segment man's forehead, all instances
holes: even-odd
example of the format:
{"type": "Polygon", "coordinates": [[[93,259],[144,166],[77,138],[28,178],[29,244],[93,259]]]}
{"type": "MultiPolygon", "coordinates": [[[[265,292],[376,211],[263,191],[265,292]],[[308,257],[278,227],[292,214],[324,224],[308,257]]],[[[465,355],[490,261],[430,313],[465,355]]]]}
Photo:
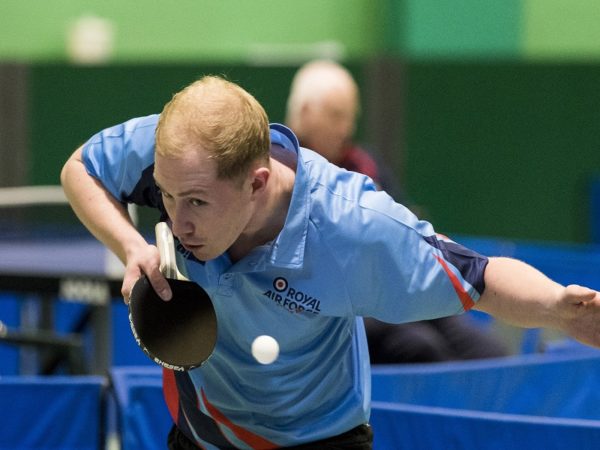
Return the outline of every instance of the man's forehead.
{"type": "Polygon", "coordinates": [[[173,155],[165,155],[157,152],[155,155],[155,167],[159,167],[167,169],[183,170],[187,169],[196,170],[209,171],[216,170],[217,166],[216,161],[208,152],[193,149],[195,150],[185,150],[173,155]]]}
{"type": "Polygon", "coordinates": [[[157,183],[165,188],[182,187],[189,189],[193,186],[195,190],[205,189],[217,180],[217,170],[215,160],[207,157],[166,157],[157,154],[155,159],[154,172],[154,178],[157,183]]]}

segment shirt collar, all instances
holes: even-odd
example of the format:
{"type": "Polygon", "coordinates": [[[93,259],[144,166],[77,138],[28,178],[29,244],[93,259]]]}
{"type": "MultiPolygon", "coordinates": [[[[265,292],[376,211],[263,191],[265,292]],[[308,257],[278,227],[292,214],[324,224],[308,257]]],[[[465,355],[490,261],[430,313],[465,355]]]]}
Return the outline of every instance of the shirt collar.
{"type": "Polygon", "coordinates": [[[310,208],[310,187],[305,165],[297,138],[290,129],[280,124],[270,124],[271,142],[297,154],[297,163],[294,187],[284,227],[274,241],[268,261],[275,266],[289,268],[301,268],[303,264],[308,227],[308,223],[310,208]]]}

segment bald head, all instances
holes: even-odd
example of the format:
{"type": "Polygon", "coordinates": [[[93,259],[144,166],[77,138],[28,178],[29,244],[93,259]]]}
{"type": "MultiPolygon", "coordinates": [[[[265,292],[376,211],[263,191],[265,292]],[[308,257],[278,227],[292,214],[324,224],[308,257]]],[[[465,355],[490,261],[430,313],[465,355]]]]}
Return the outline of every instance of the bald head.
{"type": "Polygon", "coordinates": [[[297,135],[303,145],[318,152],[334,163],[339,161],[344,144],[350,140],[354,132],[356,119],[359,109],[359,96],[357,84],[348,70],[333,61],[323,60],[318,60],[306,64],[297,72],[293,80],[287,106],[287,112],[286,123],[297,135]]]}

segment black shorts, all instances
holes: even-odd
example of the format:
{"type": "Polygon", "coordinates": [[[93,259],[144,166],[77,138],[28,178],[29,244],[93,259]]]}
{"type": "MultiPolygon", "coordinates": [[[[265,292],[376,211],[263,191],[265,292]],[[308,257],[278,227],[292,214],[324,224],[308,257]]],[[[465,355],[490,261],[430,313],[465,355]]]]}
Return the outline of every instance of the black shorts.
{"type": "MultiPolygon", "coordinates": [[[[372,450],[373,434],[371,427],[367,424],[363,424],[337,436],[314,442],[285,448],[295,450],[372,450]]],[[[168,450],[196,450],[199,448],[189,439],[174,425],[171,430],[168,436],[168,450]]]]}

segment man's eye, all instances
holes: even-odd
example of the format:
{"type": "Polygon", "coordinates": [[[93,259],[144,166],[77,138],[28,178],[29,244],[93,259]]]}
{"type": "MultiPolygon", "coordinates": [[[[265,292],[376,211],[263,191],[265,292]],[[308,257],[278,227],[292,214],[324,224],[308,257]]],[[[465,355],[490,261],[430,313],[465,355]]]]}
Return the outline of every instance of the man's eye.
{"type": "Polygon", "coordinates": [[[173,197],[169,194],[163,191],[159,190],[159,193],[164,197],[162,198],[167,198],[169,199],[173,197]]]}
{"type": "Polygon", "coordinates": [[[207,203],[199,199],[190,199],[190,203],[194,206],[201,206],[206,204],[207,203]]]}

